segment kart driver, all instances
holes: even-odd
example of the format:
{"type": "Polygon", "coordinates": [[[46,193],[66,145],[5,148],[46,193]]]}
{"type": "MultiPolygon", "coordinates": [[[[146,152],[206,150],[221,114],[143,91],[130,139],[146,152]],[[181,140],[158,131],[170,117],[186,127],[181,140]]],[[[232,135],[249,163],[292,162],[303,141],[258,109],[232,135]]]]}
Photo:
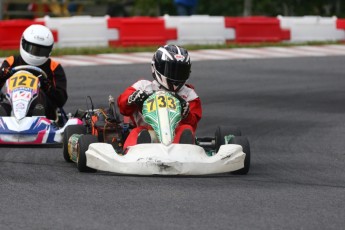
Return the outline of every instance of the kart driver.
{"type": "MultiPolygon", "coordinates": [[[[67,87],[67,82],[65,73],[63,67],[57,62],[51,59],[50,56],[54,43],[53,35],[49,28],[42,25],[34,24],[25,29],[20,40],[20,55],[12,56],[7,57],[3,62],[0,68],[0,89],[3,88],[6,81],[12,74],[10,70],[11,68],[22,65],[30,65],[39,67],[47,74],[48,78],[40,77],[40,81],[41,89],[39,95],[32,104],[29,115],[44,116],[44,115],[49,119],[56,120],[56,109],[63,106],[66,102],[68,97],[66,89],[67,87]]],[[[11,105],[5,98],[0,104],[0,116],[9,116],[11,112],[11,105]]]]}
{"type": "Polygon", "coordinates": [[[198,123],[202,116],[202,109],[200,99],[194,90],[194,87],[189,84],[185,84],[189,78],[191,70],[191,64],[190,57],[187,50],[181,47],[174,45],[166,45],[159,48],[153,55],[151,67],[152,71],[153,81],[143,80],[138,81],[128,88],[119,96],[117,101],[121,114],[125,116],[129,116],[136,127],[131,131],[124,144],[124,150],[130,146],[141,143],[151,143],[151,138],[148,131],[149,127],[144,121],[141,113],[143,102],[147,99],[149,95],[158,90],[165,90],[174,93],[180,101],[181,105],[182,120],[180,122],[175,131],[174,143],[178,143],[193,144],[195,139],[195,133],[198,123]]]}

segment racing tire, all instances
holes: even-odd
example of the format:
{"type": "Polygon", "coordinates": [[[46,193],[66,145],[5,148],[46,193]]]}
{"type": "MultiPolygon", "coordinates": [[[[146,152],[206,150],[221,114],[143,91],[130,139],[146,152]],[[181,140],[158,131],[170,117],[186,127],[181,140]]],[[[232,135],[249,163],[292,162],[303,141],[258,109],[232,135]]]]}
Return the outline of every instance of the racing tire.
{"type": "Polygon", "coordinates": [[[220,146],[226,144],[225,141],[224,137],[228,135],[232,135],[236,137],[237,136],[242,136],[241,131],[240,129],[236,127],[224,126],[218,126],[215,133],[215,150],[217,153],[220,147],[220,146]]]}
{"type": "Polygon", "coordinates": [[[231,172],[232,174],[239,175],[244,175],[248,174],[250,167],[251,155],[249,142],[247,138],[242,136],[235,136],[235,137],[231,139],[229,144],[237,144],[242,146],[243,150],[244,153],[246,154],[244,162],[244,167],[238,170],[231,172]]]}
{"type": "Polygon", "coordinates": [[[88,167],[86,166],[87,161],[85,152],[87,151],[90,144],[99,142],[97,137],[93,135],[87,134],[82,136],[81,136],[78,141],[77,163],[77,167],[80,173],[81,172],[96,172],[96,170],[88,167]]]}
{"type": "Polygon", "coordinates": [[[70,125],[65,128],[63,136],[63,156],[65,161],[68,162],[72,162],[72,160],[70,158],[68,151],[68,142],[70,137],[74,134],[86,134],[86,127],[82,125],[70,125]]]}

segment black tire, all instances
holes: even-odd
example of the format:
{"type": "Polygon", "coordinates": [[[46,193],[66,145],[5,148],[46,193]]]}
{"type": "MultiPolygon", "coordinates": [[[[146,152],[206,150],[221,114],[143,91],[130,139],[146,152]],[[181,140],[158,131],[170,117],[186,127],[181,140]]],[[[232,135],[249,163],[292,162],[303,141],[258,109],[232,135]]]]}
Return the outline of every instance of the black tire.
{"type": "Polygon", "coordinates": [[[70,137],[74,134],[86,134],[86,127],[82,125],[70,125],[65,128],[63,136],[63,156],[66,162],[72,162],[68,153],[68,142],[70,137]]]}
{"type": "Polygon", "coordinates": [[[239,136],[241,136],[241,132],[239,128],[235,127],[222,126],[218,126],[215,133],[215,150],[217,153],[220,147],[220,146],[225,144],[225,140],[224,137],[228,135],[239,136]]]}
{"type": "Polygon", "coordinates": [[[242,136],[238,136],[240,137],[236,137],[232,138],[229,144],[237,144],[242,146],[243,150],[243,151],[246,155],[244,162],[244,167],[241,169],[231,172],[232,174],[241,175],[245,175],[249,172],[250,166],[250,161],[251,155],[249,142],[247,138],[242,136]]]}
{"type": "Polygon", "coordinates": [[[77,166],[78,170],[81,172],[96,172],[96,170],[88,167],[86,165],[87,161],[85,152],[87,151],[90,144],[99,142],[98,141],[98,138],[95,136],[88,134],[81,136],[78,141],[77,166]]]}

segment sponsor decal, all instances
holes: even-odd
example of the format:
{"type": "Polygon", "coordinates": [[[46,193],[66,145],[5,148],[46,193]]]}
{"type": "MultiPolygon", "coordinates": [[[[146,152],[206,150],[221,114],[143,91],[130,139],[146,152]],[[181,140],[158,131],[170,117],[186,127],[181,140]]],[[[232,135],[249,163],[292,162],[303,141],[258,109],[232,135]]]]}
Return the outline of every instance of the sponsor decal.
{"type": "Polygon", "coordinates": [[[35,39],[40,41],[44,41],[45,39],[45,38],[38,35],[34,36],[35,39]]]}
{"type": "Polygon", "coordinates": [[[175,54],[174,56],[176,60],[181,61],[185,59],[185,57],[184,56],[179,54],[175,54]]]}
{"type": "Polygon", "coordinates": [[[38,103],[37,105],[36,103],[35,109],[39,110],[43,110],[44,108],[42,104],[38,103]]]}
{"type": "Polygon", "coordinates": [[[23,110],[25,107],[24,103],[18,103],[14,106],[16,106],[15,110],[18,111],[19,110],[23,110]]]}
{"type": "Polygon", "coordinates": [[[31,91],[28,91],[25,90],[21,91],[13,92],[13,99],[29,99],[33,96],[32,95],[31,91]]]}

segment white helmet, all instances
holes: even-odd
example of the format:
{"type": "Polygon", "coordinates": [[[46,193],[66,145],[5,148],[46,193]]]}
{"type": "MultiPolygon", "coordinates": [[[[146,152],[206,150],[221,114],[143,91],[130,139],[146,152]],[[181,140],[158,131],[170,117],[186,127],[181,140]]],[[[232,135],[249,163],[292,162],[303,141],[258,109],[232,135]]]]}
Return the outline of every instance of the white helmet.
{"type": "Polygon", "coordinates": [[[45,63],[48,59],[51,53],[54,44],[54,40],[53,35],[49,28],[39,24],[35,24],[28,27],[23,33],[20,44],[20,54],[23,59],[27,64],[35,66],[39,66],[45,63]]]}

